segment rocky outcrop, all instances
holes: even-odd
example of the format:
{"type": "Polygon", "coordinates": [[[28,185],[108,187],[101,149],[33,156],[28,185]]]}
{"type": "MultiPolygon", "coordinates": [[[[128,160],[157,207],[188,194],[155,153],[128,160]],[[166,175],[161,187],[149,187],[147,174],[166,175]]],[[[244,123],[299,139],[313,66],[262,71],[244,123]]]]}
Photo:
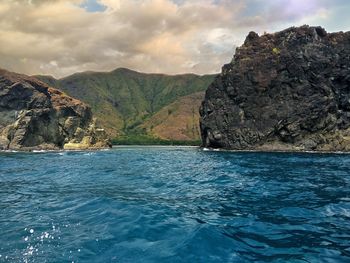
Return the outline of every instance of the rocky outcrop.
{"type": "Polygon", "coordinates": [[[69,149],[85,149],[109,147],[109,142],[103,129],[96,127],[96,122],[91,113],[90,107],[78,100],[74,99],[34,78],[10,72],[0,69],[0,150],[28,150],[41,149],[46,150],[69,149]]]}
{"type": "Polygon", "coordinates": [[[304,150],[327,151],[350,151],[350,32],[328,33],[321,27],[302,26],[297,28],[290,28],[278,33],[259,35],[251,31],[242,46],[236,50],[233,61],[223,67],[222,72],[209,87],[200,110],[200,123],[203,146],[208,147],[243,150],[304,150]]]}

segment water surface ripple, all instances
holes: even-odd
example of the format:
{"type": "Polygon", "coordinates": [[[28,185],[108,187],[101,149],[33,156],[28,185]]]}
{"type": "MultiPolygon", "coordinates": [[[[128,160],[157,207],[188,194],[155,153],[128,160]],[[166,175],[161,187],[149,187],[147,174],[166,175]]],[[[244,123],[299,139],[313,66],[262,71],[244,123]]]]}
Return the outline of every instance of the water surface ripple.
{"type": "Polygon", "coordinates": [[[183,262],[350,262],[350,155],[332,154],[258,153],[207,152],[195,148],[175,147],[121,147],[108,151],[90,152],[0,153],[0,262],[183,262]]]}

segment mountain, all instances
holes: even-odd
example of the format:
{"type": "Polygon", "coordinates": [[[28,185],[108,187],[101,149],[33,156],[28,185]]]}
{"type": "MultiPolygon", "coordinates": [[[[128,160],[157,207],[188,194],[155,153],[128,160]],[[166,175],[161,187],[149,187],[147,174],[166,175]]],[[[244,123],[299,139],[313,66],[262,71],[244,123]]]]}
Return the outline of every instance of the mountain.
{"type": "Polygon", "coordinates": [[[190,141],[199,140],[199,115],[198,111],[204,96],[204,92],[197,92],[186,96],[181,97],[174,102],[164,107],[159,111],[139,126],[146,130],[148,134],[152,134],[159,138],[167,140],[190,141]]]}
{"type": "Polygon", "coordinates": [[[44,150],[71,149],[77,149],[100,148],[109,147],[109,143],[106,135],[103,129],[96,126],[90,107],[81,101],[72,98],[60,91],[52,88],[40,81],[34,78],[0,69],[0,150],[32,150],[39,149],[44,150]]]}
{"type": "Polygon", "coordinates": [[[259,36],[254,32],[250,32],[242,46],[237,49],[232,62],[224,66],[222,72],[210,86],[206,92],[205,99],[201,107],[201,134],[204,146],[208,147],[243,150],[302,150],[325,151],[350,151],[350,32],[328,33],[321,27],[302,26],[297,28],[289,28],[280,32],[259,36]]]}
{"type": "Polygon", "coordinates": [[[198,123],[199,115],[197,106],[203,98],[200,94],[204,95],[204,91],[214,79],[215,75],[208,75],[200,76],[192,74],[175,75],[153,74],[147,74],[138,72],[123,68],[120,68],[110,72],[87,72],[79,73],[60,79],[55,79],[50,76],[35,76],[39,79],[63,91],[69,95],[85,102],[91,106],[93,112],[99,119],[110,135],[114,137],[119,135],[145,133],[154,136],[166,139],[177,139],[181,138],[187,140],[199,139],[199,125],[198,123]]]}

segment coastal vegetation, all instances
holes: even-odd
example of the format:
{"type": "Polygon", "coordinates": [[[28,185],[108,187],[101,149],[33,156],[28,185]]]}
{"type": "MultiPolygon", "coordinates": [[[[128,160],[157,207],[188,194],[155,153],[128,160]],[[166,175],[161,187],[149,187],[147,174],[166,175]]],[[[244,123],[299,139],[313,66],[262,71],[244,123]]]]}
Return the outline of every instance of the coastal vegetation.
{"type": "Polygon", "coordinates": [[[90,105],[94,114],[110,136],[117,141],[122,141],[128,144],[135,141],[135,134],[139,137],[136,141],[145,141],[145,133],[147,138],[158,138],[164,142],[194,142],[200,140],[199,123],[199,115],[198,111],[200,104],[204,97],[204,92],[213,80],[216,75],[205,75],[201,76],[193,74],[172,75],[158,74],[147,74],[134,71],[124,68],[120,68],[109,72],[87,72],[79,73],[60,79],[56,79],[50,76],[35,76],[43,81],[90,105]]]}
{"type": "Polygon", "coordinates": [[[188,146],[200,146],[202,141],[198,140],[169,140],[163,139],[149,135],[145,134],[132,134],[130,135],[123,135],[118,137],[114,139],[112,139],[112,144],[115,145],[168,145],[181,146],[179,145],[188,146]]]}

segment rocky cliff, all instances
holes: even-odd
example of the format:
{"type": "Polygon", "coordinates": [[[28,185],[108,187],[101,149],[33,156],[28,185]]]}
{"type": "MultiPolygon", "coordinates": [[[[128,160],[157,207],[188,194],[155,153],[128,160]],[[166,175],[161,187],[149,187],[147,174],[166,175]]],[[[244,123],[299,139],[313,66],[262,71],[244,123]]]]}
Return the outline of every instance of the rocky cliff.
{"type": "Polygon", "coordinates": [[[331,151],[350,151],[350,32],[328,33],[321,27],[302,26],[297,28],[290,28],[274,34],[265,34],[261,36],[251,31],[242,46],[237,49],[232,62],[223,66],[222,72],[208,88],[200,110],[200,116],[201,135],[204,147],[209,147],[242,150],[308,150],[331,151]]]}
{"type": "Polygon", "coordinates": [[[109,143],[103,129],[97,127],[89,106],[83,103],[78,100],[74,99],[34,78],[10,72],[0,69],[0,149],[26,150],[43,149],[47,150],[66,149],[77,149],[100,148],[108,147],[109,143]]]}

